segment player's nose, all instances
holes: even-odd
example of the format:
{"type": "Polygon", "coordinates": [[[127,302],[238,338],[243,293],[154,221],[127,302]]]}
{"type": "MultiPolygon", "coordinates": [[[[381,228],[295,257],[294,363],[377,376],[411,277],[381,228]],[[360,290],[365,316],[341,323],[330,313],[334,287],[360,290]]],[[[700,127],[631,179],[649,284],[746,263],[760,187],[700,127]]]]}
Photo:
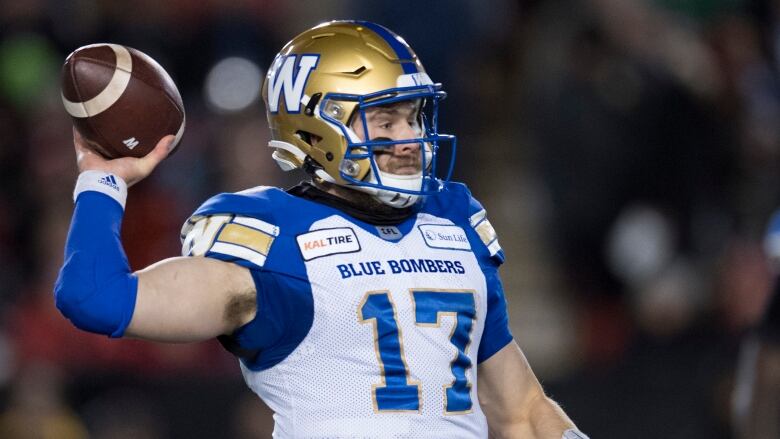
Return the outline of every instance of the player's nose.
{"type": "MultiPolygon", "coordinates": [[[[419,134],[415,128],[408,122],[399,125],[397,130],[394,133],[393,140],[405,140],[418,138],[419,134]]],[[[394,146],[394,152],[398,155],[418,154],[421,146],[419,142],[412,142],[410,143],[399,143],[394,146]]]]}
{"type": "Polygon", "coordinates": [[[419,154],[420,150],[420,142],[415,142],[413,143],[401,143],[394,145],[394,151],[395,155],[399,156],[403,156],[419,154]]]}

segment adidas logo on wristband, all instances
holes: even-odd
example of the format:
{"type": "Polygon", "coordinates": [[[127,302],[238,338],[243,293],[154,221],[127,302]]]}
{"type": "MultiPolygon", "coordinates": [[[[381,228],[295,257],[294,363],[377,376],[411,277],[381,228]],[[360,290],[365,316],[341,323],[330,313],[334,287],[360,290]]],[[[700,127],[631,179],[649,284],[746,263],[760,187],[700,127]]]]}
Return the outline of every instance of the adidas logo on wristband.
{"type": "Polygon", "coordinates": [[[99,179],[97,183],[105,185],[117,191],[121,191],[115,177],[114,176],[109,174],[109,175],[99,179]]]}
{"type": "Polygon", "coordinates": [[[77,180],[73,195],[74,203],[77,199],[79,194],[86,191],[92,191],[101,193],[106,195],[118,202],[123,209],[125,205],[127,196],[127,184],[122,178],[108,173],[104,171],[92,170],[82,171],[77,180]]]}

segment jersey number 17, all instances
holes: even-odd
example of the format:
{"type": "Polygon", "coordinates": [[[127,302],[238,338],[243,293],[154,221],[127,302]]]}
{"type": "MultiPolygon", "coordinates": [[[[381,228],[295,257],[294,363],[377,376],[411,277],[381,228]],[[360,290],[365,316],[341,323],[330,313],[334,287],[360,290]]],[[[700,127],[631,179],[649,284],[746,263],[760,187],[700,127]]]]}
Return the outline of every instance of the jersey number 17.
{"type": "MultiPolygon", "coordinates": [[[[421,386],[419,382],[411,380],[405,358],[396,316],[396,310],[389,291],[373,291],[365,294],[358,308],[358,318],[361,323],[373,323],[374,339],[382,380],[379,384],[373,385],[372,395],[376,411],[416,411],[420,410],[421,394],[421,386]]],[[[472,365],[472,361],[465,353],[469,345],[476,315],[474,292],[470,290],[460,291],[436,291],[417,289],[411,292],[416,325],[424,327],[440,327],[442,315],[451,315],[457,320],[450,337],[450,342],[457,348],[457,354],[451,363],[451,369],[454,379],[452,383],[445,387],[445,414],[469,413],[472,407],[470,392],[471,388],[466,372],[472,365]]]]}

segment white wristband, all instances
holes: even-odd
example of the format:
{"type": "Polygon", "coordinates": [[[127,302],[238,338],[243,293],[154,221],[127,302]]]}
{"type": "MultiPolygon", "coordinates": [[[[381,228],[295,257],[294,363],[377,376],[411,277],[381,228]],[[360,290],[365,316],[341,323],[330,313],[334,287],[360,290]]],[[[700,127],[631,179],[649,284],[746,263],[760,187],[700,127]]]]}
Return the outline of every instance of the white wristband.
{"type": "Polygon", "coordinates": [[[579,431],[574,429],[567,429],[563,434],[561,439],[590,439],[586,435],[579,431]]]}
{"type": "Polygon", "coordinates": [[[124,210],[127,196],[127,184],[123,179],[113,174],[103,171],[89,170],[81,173],[78,178],[74,191],[73,198],[75,202],[79,194],[85,191],[96,191],[108,195],[119,203],[124,210]]]}

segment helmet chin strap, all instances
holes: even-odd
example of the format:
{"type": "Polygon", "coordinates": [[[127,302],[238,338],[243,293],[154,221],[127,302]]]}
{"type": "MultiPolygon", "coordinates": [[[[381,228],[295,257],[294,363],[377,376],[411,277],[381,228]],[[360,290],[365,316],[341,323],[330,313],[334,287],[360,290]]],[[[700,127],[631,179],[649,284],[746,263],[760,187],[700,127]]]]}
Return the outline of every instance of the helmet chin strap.
{"type": "MultiPolygon", "coordinates": [[[[401,208],[408,207],[416,203],[420,199],[419,195],[406,194],[390,190],[387,190],[374,187],[354,185],[347,185],[348,188],[366,193],[381,203],[394,208],[401,208]]],[[[388,182],[394,187],[412,190],[419,190],[422,183],[422,173],[410,175],[399,175],[387,173],[380,171],[380,175],[383,182],[388,182]]],[[[315,175],[322,180],[334,184],[339,184],[333,178],[322,169],[315,170],[315,175]]],[[[371,171],[371,177],[368,182],[376,183],[376,179],[371,171]]]]}
{"type": "MultiPolygon", "coordinates": [[[[367,186],[351,186],[352,188],[372,195],[378,201],[393,208],[405,208],[413,205],[420,199],[421,195],[403,193],[387,189],[367,186]]],[[[422,172],[409,175],[402,175],[387,173],[380,170],[379,172],[381,180],[383,186],[397,188],[405,190],[418,191],[421,189],[423,178],[422,172]]],[[[374,184],[378,183],[373,171],[370,174],[368,182],[374,184]]]]}

